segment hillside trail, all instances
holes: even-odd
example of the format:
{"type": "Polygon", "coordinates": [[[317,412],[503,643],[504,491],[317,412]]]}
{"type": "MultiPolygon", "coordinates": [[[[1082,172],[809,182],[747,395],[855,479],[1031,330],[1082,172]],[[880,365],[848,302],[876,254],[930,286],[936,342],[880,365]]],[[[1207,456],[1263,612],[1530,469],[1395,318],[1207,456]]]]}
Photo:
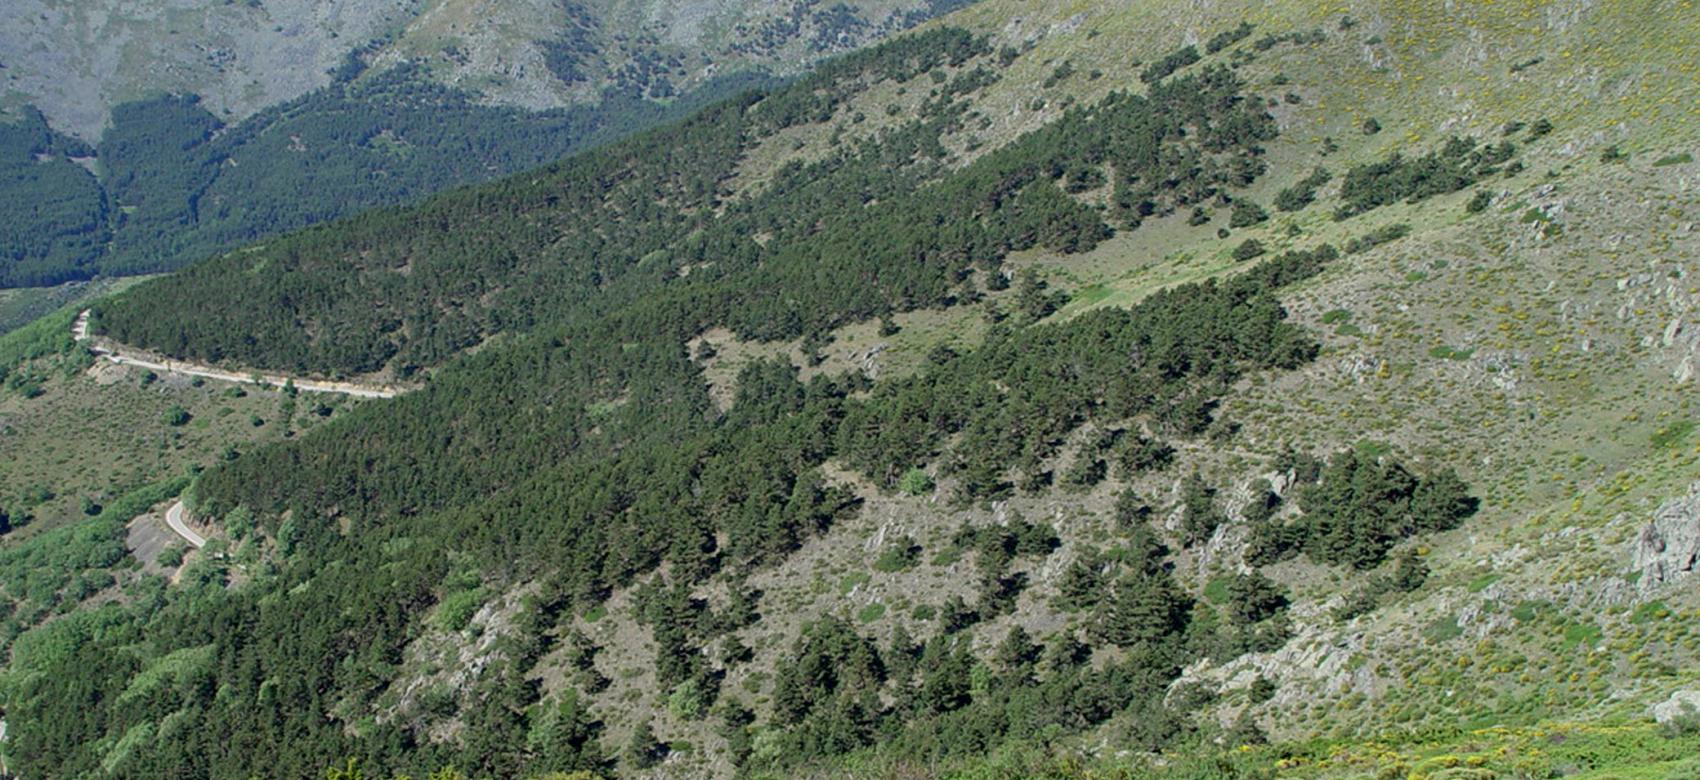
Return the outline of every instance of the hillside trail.
{"type": "Polygon", "coordinates": [[[292,383],[297,391],[315,393],[337,393],[364,398],[392,398],[413,388],[393,385],[346,381],[319,380],[280,374],[257,372],[243,373],[192,362],[168,359],[91,337],[89,333],[89,310],[83,310],[73,322],[72,334],[75,341],[86,344],[92,354],[116,364],[140,367],[161,372],[239,383],[257,383],[279,387],[292,383]]]}

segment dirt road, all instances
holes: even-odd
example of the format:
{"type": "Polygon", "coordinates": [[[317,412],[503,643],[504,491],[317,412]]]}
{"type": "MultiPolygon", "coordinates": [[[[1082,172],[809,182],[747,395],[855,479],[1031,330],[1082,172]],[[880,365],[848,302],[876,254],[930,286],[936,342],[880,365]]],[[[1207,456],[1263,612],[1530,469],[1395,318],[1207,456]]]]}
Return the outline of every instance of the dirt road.
{"type": "Polygon", "coordinates": [[[407,388],[354,382],[332,381],[298,378],[280,374],[252,373],[245,374],[217,368],[212,366],[133,353],[121,353],[118,347],[95,342],[89,335],[89,312],[85,309],[74,322],[72,330],[74,339],[80,343],[87,343],[89,350],[97,356],[117,364],[135,366],[157,371],[238,383],[259,383],[280,387],[291,381],[300,392],[336,393],[369,398],[390,398],[405,392],[407,388]]]}

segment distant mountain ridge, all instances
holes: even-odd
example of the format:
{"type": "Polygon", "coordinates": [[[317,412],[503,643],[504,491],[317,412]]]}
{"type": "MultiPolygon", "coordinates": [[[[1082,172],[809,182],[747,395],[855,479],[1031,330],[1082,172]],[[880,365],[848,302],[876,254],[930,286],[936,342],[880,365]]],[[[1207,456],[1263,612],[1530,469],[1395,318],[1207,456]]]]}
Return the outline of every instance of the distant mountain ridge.
{"type": "Polygon", "coordinates": [[[820,57],[853,49],[964,3],[960,0],[771,3],[487,2],[482,1],[297,3],[293,2],[95,4],[26,0],[0,8],[0,108],[0,189],[0,286],[40,286],[88,278],[169,270],[265,236],[535,166],[688,112],[737,90],[799,72],[820,57]]]}
{"type": "Polygon", "coordinates": [[[604,92],[662,99],[685,93],[727,72],[759,68],[780,74],[795,73],[819,57],[849,50],[963,5],[972,0],[882,0],[751,2],[624,0],[230,0],[224,2],[16,0],[0,8],[0,104],[37,106],[56,130],[94,144],[103,134],[114,106],[163,92],[196,95],[221,122],[233,122],[330,84],[337,73],[372,65],[381,70],[409,62],[420,66],[434,81],[468,91],[487,102],[539,110],[600,101],[604,92]]]}

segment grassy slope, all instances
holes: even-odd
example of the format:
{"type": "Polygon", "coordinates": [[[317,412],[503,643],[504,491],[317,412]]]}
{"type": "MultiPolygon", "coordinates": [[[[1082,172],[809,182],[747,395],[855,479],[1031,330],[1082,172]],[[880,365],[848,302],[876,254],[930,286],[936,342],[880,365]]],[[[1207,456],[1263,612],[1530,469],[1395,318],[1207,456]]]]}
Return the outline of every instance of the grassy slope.
{"type": "MultiPolygon", "coordinates": [[[[42,379],[38,396],[0,388],[0,504],[17,516],[21,509],[35,519],[6,538],[5,544],[21,544],[34,535],[81,518],[84,498],[102,504],[130,489],[183,473],[191,465],[209,465],[229,447],[239,451],[284,436],[282,392],[248,387],[237,397],[230,383],[208,381],[198,386],[185,378],[168,376],[149,381],[144,370],[90,360],[80,349],[16,362],[27,341],[67,334],[74,306],[0,338],[0,358],[42,379]],[[172,426],[166,421],[166,412],[179,406],[191,415],[186,425],[172,426]]],[[[290,431],[309,429],[323,419],[312,413],[318,398],[298,399],[290,431]]],[[[333,409],[345,402],[331,401],[333,409]]]]}
{"type": "MultiPolygon", "coordinates": [[[[1186,227],[1183,214],[1122,235],[1086,255],[1018,257],[1081,294],[1062,318],[1094,306],[1124,305],[1164,286],[1232,269],[1231,248],[1251,236],[1274,248],[1344,241],[1390,223],[1411,224],[1412,236],[1347,259],[1288,300],[1296,316],[1325,335],[1327,354],[1312,367],[1268,384],[1250,384],[1224,412],[1245,427],[1228,447],[1186,455],[1224,486],[1244,484],[1287,442],[1319,452],[1360,443],[1459,466],[1486,502],[1466,528],[1429,541],[1430,585],[1366,618],[1340,625],[1327,612],[1360,578],[1296,562],[1275,571],[1296,590],[1300,635],[1283,651],[1191,673],[1227,692],[1212,714],[1228,722],[1245,706],[1238,690],[1261,671],[1282,683],[1278,696],[1249,713],[1275,737],[1293,739],[1625,714],[1635,718],[1673,689],[1694,686],[1700,634],[1677,616],[1700,616],[1692,589],[1660,594],[1663,616],[1632,588],[1627,544],[1660,500],[1683,491],[1700,470],[1700,440],[1655,434],[1700,417],[1689,385],[1672,379],[1694,342],[1661,340],[1673,318],[1693,325],[1699,260],[1690,239],[1700,206],[1691,189],[1697,166],[1654,162],[1697,147],[1700,94],[1690,56],[1700,17],[1685,3],[1610,3],[1584,10],[1541,3],[1464,4],[1444,12],[1428,3],[1386,2],[1346,6],[1217,2],[1188,5],[988,2],[949,18],[1013,45],[1035,42],[977,104],[987,121],[956,138],[966,160],[971,135],[990,148],[1051,117],[1068,98],[1088,102],[1115,88],[1136,88],[1140,63],[1250,19],[1260,35],[1323,28],[1326,44],[1274,47],[1240,71],[1278,104],[1284,135],[1269,146],[1272,171],[1250,194],[1261,204],[1320,164],[1336,173],[1315,207],[1218,240],[1226,209],[1205,227],[1186,227]],[[1497,140],[1504,123],[1549,118],[1557,131],[1523,147],[1524,173],[1482,183],[1496,198],[1484,214],[1465,214],[1469,191],[1333,222],[1333,194],[1345,169],[1399,150],[1422,153],[1453,133],[1497,140]],[[1046,93],[1038,86],[1066,59],[1077,74],[1046,93]],[[1320,319],[1336,308],[1350,312],[1350,329],[1320,319]],[[1612,143],[1630,155],[1625,163],[1599,159],[1612,143]],[[1372,136],[1359,127],[1373,116],[1384,130],[1372,136]]],[[[908,531],[932,554],[955,525],[1016,513],[1053,520],[1071,545],[1103,535],[1110,485],[1088,495],[1017,499],[1000,508],[947,513],[941,504],[871,494],[865,511],[758,583],[787,616],[750,629],[758,669],[788,652],[796,624],[814,614],[864,615],[888,607],[867,629],[882,637],[919,600],[949,593],[961,565],[925,565],[910,574],[873,572],[880,536],[908,531]]],[[[844,329],[828,351],[827,371],[861,363],[876,346],[882,372],[904,372],[940,341],[973,342],[982,328],[977,310],[897,317],[904,332],[884,338],[869,324],[844,329]]],[[[752,155],[741,186],[757,186],[769,165],[824,155],[835,129],[847,139],[878,131],[891,104],[904,109],[924,95],[865,94],[828,125],[789,130],[752,155]]],[[[1060,624],[1040,607],[1069,548],[1037,571],[1021,612],[975,632],[989,647],[1013,620],[1040,636],[1060,624]]],[[[747,358],[797,349],[722,341],[708,378],[724,384],[747,358]]],[[[1239,563],[1232,530],[1212,552],[1182,559],[1196,585],[1239,563]]],[[[1173,473],[1135,486],[1159,505],[1173,500],[1173,473]]],[[[611,640],[630,633],[618,609],[588,630],[611,640]]],[[[727,688],[764,696],[761,675],[734,675],[727,688]]],[[[662,714],[656,725],[664,737],[705,738],[662,714]]],[[[608,694],[630,702],[641,696],[641,678],[608,694]]],[[[640,646],[621,668],[646,668],[640,646]]]]}

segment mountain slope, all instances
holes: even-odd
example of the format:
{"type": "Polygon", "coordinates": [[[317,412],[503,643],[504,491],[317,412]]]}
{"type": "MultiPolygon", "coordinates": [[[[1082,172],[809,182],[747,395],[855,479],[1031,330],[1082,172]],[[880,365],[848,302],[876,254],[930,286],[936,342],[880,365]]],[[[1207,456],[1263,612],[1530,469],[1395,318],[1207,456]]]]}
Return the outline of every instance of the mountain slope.
{"type": "MultiPolygon", "coordinates": [[[[1694,522],[1693,303],[1693,83],[1678,80],[1695,17],[1681,6],[1471,6],[1443,16],[1404,2],[1333,9],[1212,3],[1188,11],[993,2],[782,87],[535,173],[275,241],[130,290],[96,307],[108,336],[185,356],[311,373],[426,373],[426,388],[206,471],[191,490],[196,512],[256,541],[230,587],[203,580],[142,608],[93,609],[27,633],[15,644],[6,689],[19,752],[43,766],[141,775],[168,765],[225,775],[337,764],[348,755],[397,771],[451,765],[506,777],[574,769],[654,775],[934,774],[959,765],[1007,774],[1033,745],[1046,772],[1075,777],[1081,752],[1113,771],[1123,750],[1221,761],[1425,773],[1503,763],[1477,740],[1546,738],[1512,730],[1461,736],[1474,763],[1378,749],[1281,748],[1217,758],[1211,744],[1426,734],[1574,719],[1636,721],[1694,680],[1693,584],[1680,559],[1694,522]],[[121,647],[90,685],[107,707],[75,708],[68,682],[121,647]]],[[[1638,728],[1574,732],[1579,743],[1626,751],[1663,763],[1685,744],[1638,728]]]]}
{"type": "Polygon", "coordinates": [[[95,3],[23,0],[0,10],[0,49],[9,100],[37,105],[56,129],[92,144],[103,136],[113,107],[163,93],[196,94],[221,122],[234,122],[332,83],[342,70],[371,66],[384,71],[405,63],[421,64],[441,85],[457,87],[500,104],[540,110],[599,100],[607,89],[624,96],[664,98],[692,90],[715,75],[761,67],[788,75],[819,56],[849,50],[961,4],[949,2],[860,1],[827,6],[813,0],[778,3],[659,3],[624,0],[495,2],[460,0],[313,3],[290,0],[212,4],[175,2],[95,3]]]}
{"type": "Polygon", "coordinates": [[[824,55],[855,49],[956,4],[872,2],[824,7],[812,0],[784,4],[494,3],[447,0],[433,3],[68,4],[44,0],[9,4],[0,14],[0,65],[7,78],[0,142],[7,229],[0,236],[0,286],[27,286],[172,269],[261,238],[382,205],[411,201],[451,186],[501,176],[670,120],[771,78],[796,74],[824,55]]]}

